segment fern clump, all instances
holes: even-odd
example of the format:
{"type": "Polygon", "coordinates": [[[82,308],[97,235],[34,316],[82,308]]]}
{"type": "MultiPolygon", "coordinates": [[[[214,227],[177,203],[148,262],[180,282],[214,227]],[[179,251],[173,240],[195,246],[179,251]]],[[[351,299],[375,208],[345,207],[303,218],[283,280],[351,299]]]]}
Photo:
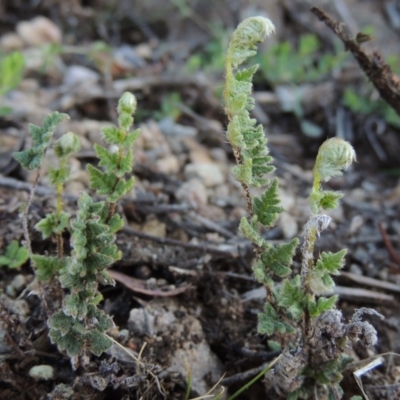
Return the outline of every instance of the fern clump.
{"type": "MultiPolygon", "coordinates": [[[[121,258],[122,254],[115,245],[116,233],[123,225],[123,219],[115,213],[118,200],[133,188],[134,178],[130,176],[133,166],[133,144],[140,130],[131,131],[136,104],[136,98],[131,93],[124,93],[118,103],[118,127],[105,128],[102,133],[109,149],[95,144],[95,151],[99,158],[99,168],[91,165],[87,166],[91,188],[97,191],[97,194],[106,196],[105,201],[94,201],[89,194],[83,192],[79,199],[77,215],[73,218],[63,210],[62,197],[65,183],[69,177],[68,159],[81,148],[78,137],[69,131],[54,143],[55,153],[59,161],[58,165],[49,169],[50,182],[56,187],[56,210],[45,217],[34,227],[42,233],[43,238],[55,237],[57,245],[57,255],[42,255],[32,254],[27,226],[26,217],[24,224],[26,228],[26,241],[29,245],[32,261],[35,267],[38,280],[49,280],[57,276],[62,288],[68,291],[62,302],[62,309],[53,314],[48,320],[50,340],[71,356],[76,366],[79,358],[89,352],[99,355],[112,344],[105,332],[113,326],[112,319],[97,307],[103,297],[98,289],[98,284],[114,284],[113,280],[105,270],[121,258]],[[69,256],[63,256],[63,234],[66,230],[71,233],[70,246],[72,250],[69,256]]],[[[46,118],[42,128],[31,126],[30,130],[33,142],[32,148],[14,155],[24,168],[37,170],[37,183],[42,162],[47,150],[51,144],[51,138],[57,124],[68,116],[55,112],[46,118]]],[[[23,216],[27,215],[27,206],[23,216]]]]}
{"type": "Polygon", "coordinates": [[[345,262],[346,248],[335,253],[324,252],[316,259],[314,252],[315,241],[330,224],[331,218],[322,212],[326,209],[336,208],[343,193],[322,190],[321,183],[341,174],[355,159],[355,151],[349,143],[339,138],[328,139],[319,149],[314,170],[314,181],[310,196],[310,218],[304,229],[304,241],[301,247],[302,265],[300,274],[294,274],[291,266],[298,243],[298,238],[287,243],[272,245],[259,234],[260,227],[268,228],[274,225],[283,209],[279,206],[278,179],[271,181],[264,176],[274,170],[263,127],[250,117],[249,111],[254,107],[254,100],[250,97],[252,90],[252,78],[259,66],[240,68],[245,61],[256,53],[256,46],[275,30],[270,20],[262,17],[253,17],[243,21],[233,34],[226,58],[225,110],[228,117],[227,137],[232,147],[236,162],[233,173],[242,186],[247,204],[248,218],[242,218],[239,227],[240,232],[253,243],[256,259],[253,269],[256,280],[265,286],[267,295],[264,310],[258,317],[258,333],[277,338],[283,347],[283,352],[278,362],[265,376],[266,385],[291,399],[306,398],[317,390],[328,392],[331,397],[340,400],[342,393],[340,386],[341,372],[350,360],[342,353],[347,340],[363,339],[363,332],[368,330],[370,339],[363,342],[368,346],[376,343],[376,330],[369,324],[360,320],[360,314],[347,325],[342,320],[342,313],[335,308],[337,296],[333,295],[334,283],[332,276],[338,275],[345,262]],[[264,192],[258,197],[252,193],[254,188],[261,188],[264,192]],[[281,278],[280,284],[275,284],[274,277],[281,278]]]}

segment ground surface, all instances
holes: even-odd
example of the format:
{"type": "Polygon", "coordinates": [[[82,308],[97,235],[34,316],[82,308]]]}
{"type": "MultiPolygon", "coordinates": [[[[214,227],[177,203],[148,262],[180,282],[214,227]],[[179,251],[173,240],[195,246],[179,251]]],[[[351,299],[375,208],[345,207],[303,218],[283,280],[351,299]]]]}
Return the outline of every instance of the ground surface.
{"type": "MultiPolygon", "coordinates": [[[[72,162],[72,178],[65,191],[65,207],[73,213],[79,193],[88,187],[85,165],[96,162],[93,144],[102,142],[100,130],[114,122],[116,101],[124,90],[133,92],[139,101],[135,124],[143,129],[135,148],[135,191],[124,199],[118,209],[127,222],[116,241],[125,256],[112,268],[116,287],[103,287],[104,308],[114,319],[116,327],[109,335],[133,352],[128,353],[116,345],[100,358],[92,357],[88,365],[73,372],[68,358],[51,345],[47,338],[46,311],[39,299],[41,288],[32,284],[34,276],[28,262],[19,270],[0,269],[0,398],[19,399],[112,399],[184,399],[189,368],[193,377],[191,398],[205,393],[225,372],[227,378],[259,367],[272,358],[266,339],[256,333],[257,314],[263,305],[263,294],[251,276],[252,246],[237,233],[238,222],[245,213],[245,204],[240,188],[231,175],[233,156],[224,136],[225,119],[221,102],[223,58],[228,33],[244,17],[260,13],[271,17],[278,28],[273,44],[285,39],[295,43],[300,34],[313,32],[321,42],[315,63],[322,54],[333,50],[334,35],[309,12],[309,5],[325,5],[330,2],[253,1],[243,2],[216,1],[209,5],[199,1],[134,1],[120,1],[118,6],[106,0],[58,2],[50,1],[6,1],[0,5],[0,51],[21,50],[27,59],[23,82],[0,100],[13,111],[0,119],[0,253],[13,239],[22,240],[23,232],[17,212],[35,175],[22,171],[10,155],[28,144],[27,123],[39,124],[52,109],[68,113],[72,119],[59,127],[57,136],[69,130],[81,136],[83,148],[72,162]],[[47,380],[30,377],[29,372],[37,365],[50,365],[54,376],[47,380]],[[55,27],[46,21],[21,27],[21,23],[41,15],[54,21],[55,27]]],[[[336,279],[340,307],[348,318],[357,307],[373,307],[387,318],[378,324],[379,344],[368,353],[357,346],[350,351],[356,361],[381,353],[400,351],[399,292],[400,246],[400,130],[377,113],[355,113],[343,106],[342,93],[347,86],[369,89],[357,65],[348,54],[340,67],[318,76],[312,82],[280,83],[269,81],[267,74],[257,76],[254,117],[264,124],[277,169],[284,212],[277,226],[265,235],[276,243],[299,235],[309,215],[307,199],[311,183],[311,169],[318,148],[325,138],[338,135],[352,142],[359,162],[342,177],[330,182],[330,188],[344,191],[345,195],[340,207],[332,215],[334,221],[318,242],[318,251],[349,249],[343,274],[336,279]],[[288,107],[301,92],[302,116],[288,107]],[[304,120],[320,128],[317,134],[303,125],[304,120]]],[[[379,48],[386,57],[398,52],[398,31],[393,27],[400,14],[386,9],[393,2],[355,1],[338,1],[328,9],[352,28],[354,34],[368,23],[375,26],[375,41],[365,45],[379,48]]],[[[371,399],[396,398],[400,376],[398,359],[385,356],[385,366],[362,378],[371,399]]],[[[45,173],[54,156],[50,153],[29,215],[34,253],[54,252],[54,242],[42,242],[32,226],[54,207],[54,198],[45,173]]],[[[343,383],[346,399],[360,392],[350,370],[343,383]]],[[[244,392],[242,399],[259,399],[266,395],[261,382],[244,392]]],[[[255,372],[244,379],[225,381],[231,394],[246,382],[255,372]]]]}

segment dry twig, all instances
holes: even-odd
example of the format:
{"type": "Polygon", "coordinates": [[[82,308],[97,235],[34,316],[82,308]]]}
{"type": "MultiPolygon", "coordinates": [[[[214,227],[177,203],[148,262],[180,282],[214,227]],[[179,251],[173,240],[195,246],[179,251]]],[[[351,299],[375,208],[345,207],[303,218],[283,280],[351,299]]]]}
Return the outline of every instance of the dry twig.
{"type": "Polygon", "coordinates": [[[400,115],[400,80],[398,76],[394,74],[390,67],[385,61],[378,51],[373,51],[372,54],[368,54],[362,49],[360,44],[355,39],[344,32],[344,24],[335,20],[318,7],[312,7],[310,11],[314,14],[332,30],[341,40],[344,44],[346,49],[350,51],[356,59],[360,66],[379,92],[382,98],[400,115]]]}

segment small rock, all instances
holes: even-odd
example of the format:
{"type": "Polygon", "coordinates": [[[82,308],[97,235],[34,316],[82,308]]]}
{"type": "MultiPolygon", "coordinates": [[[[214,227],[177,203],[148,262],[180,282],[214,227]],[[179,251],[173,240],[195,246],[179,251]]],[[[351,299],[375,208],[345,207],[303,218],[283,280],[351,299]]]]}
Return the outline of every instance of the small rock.
{"type": "Polygon", "coordinates": [[[36,380],[50,380],[54,379],[54,370],[52,366],[48,365],[39,365],[32,367],[29,371],[29,376],[36,380]]]}
{"type": "Polygon", "coordinates": [[[14,287],[11,285],[7,285],[5,292],[10,298],[14,298],[18,295],[17,294],[14,287]]]}
{"type": "Polygon", "coordinates": [[[290,211],[294,206],[296,202],[295,199],[295,195],[292,193],[283,189],[284,188],[279,187],[278,190],[279,195],[280,203],[279,205],[284,208],[285,211],[290,211]]]}
{"type": "Polygon", "coordinates": [[[201,180],[195,178],[189,180],[182,184],[176,192],[175,197],[179,200],[183,202],[187,202],[191,205],[197,209],[206,205],[208,201],[208,195],[205,187],[201,180]]]}
{"type": "Polygon", "coordinates": [[[52,392],[48,394],[48,400],[66,400],[71,399],[74,394],[74,390],[69,386],[66,384],[60,383],[62,384],[57,385],[52,392]]]}
{"type": "Polygon", "coordinates": [[[30,78],[26,78],[21,81],[18,88],[23,92],[29,92],[36,93],[40,88],[38,80],[30,78]]]}
{"type": "Polygon", "coordinates": [[[113,63],[114,63],[113,67],[123,72],[127,72],[136,70],[136,69],[144,67],[145,63],[141,56],[137,52],[135,47],[131,46],[125,44],[114,50],[113,55],[113,63]]]}
{"type": "Polygon", "coordinates": [[[12,351],[12,347],[10,344],[5,323],[1,320],[0,321],[0,354],[3,354],[1,355],[8,353],[12,351]]]}
{"type": "Polygon", "coordinates": [[[28,303],[24,300],[21,299],[15,300],[10,299],[8,296],[2,295],[1,296],[1,304],[8,310],[12,313],[17,314],[19,317],[24,318],[28,315],[30,311],[29,308],[28,303]]]}
{"type": "Polygon", "coordinates": [[[159,123],[159,127],[162,133],[168,136],[187,137],[194,137],[197,135],[198,131],[196,128],[188,126],[178,124],[171,118],[163,118],[159,123]]]}
{"type": "Polygon", "coordinates": [[[129,330],[132,334],[136,336],[150,335],[153,333],[148,331],[148,329],[153,326],[153,321],[155,317],[149,314],[147,310],[143,308],[135,308],[130,311],[128,322],[128,326],[129,330]]]}
{"type": "Polygon", "coordinates": [[[26,285],[26,279],[25,275],[19,274],[15,276],[11,283],[11,284],[17,292],[20,292],[26,285]]]}
{"type": "Polygon", "coordinates": [[[287,213],[282,213],[280,216],[280,220],[279,220],[282,231],[285,238],[286,239],[291,239],[297,235],[298,233],[298,227],[296,219],[291,215],[287,213]]]}
{"type": "Polygon", "coordinates": [[[145,150],[149,150],[158,149],[162,146],[168,146],[168,144],[160,129],[159,125],[154,121],[149,121],[146,123],[140,125],[141,132],[138,138],[135,143],[135,147],[145,150]]]}
{"type": "Polygon", "coordinates": [[[363,271],[361,267],[357,264],[353,263],[350,265],[349,272],[360,276],[363,275],[363,271]]]}
{"type": "Polygon", "coordinates": [[[65,186],[65,193],[74,196],[79,197],[82,192],[86,191],[87,186],[85,186],[82,182],[76,181],[70,181],[72,182],[68,182],[65,186]]]}
{"type": "Polygon", "coordinates": [[[400,221],[394,220],[391,225],[393,230],[397,233],[396,234],[400,235],[400,221]]]}
{"type": "Polygon", "coordinates": [[[47,44],[52,43],[61,43],[62,39],[62,34],[60,30],[52,21],[47,18],[43,16],[38,16],[30,21],[23,21],[18,23],[16,29],[17,32],[24,42],[29,46],[38,46],[47,44]]]}
{"type": "Polygon", "coordinates": [[[352,252],[352,257],[356,260],[360,262],[360,264],[365,265],[370,261],[370,256],[366,249],[365,249],[362,247],[357,247],[357,249],[356,250],[352,252]]]}
{"type": "Polygon", "coordinates": [[[166,235],[166,224],[159,221],[158,219],[150,217],[148,221],[143,225],[142,226],[141,231],[150,235],[158,237],[165,237],[166,235]]]}
{"type": "Polygon", "coordinates": [[[177,157],[173,155],[169,155],[156,161],[156,166],[159,171],[166,174],[175,174],[179,172],[180,168],[179,162],[177,157]]]}
{"type": "Polygon", "coordinates": [[[188,179],[199,177],[206,187],[214,187],[221,184],[225,183],[225,177],[221,170],[219,165],[215,163],[192,163],[186,165],[184,171],[188,179]]]}
{"type": "Polygon", "coordinates": [[[99,81],[100,75],[96,72],[91,69],[85,67],[80,65],[72,65],[66,69],[64,77],[63,84],[69,89],[83,85],[85,86],[95,84],[99,81]]]}
{"type": "Polygon", "coordinates": [[[3,35],[0,39],[0,49],[6,52],[20,50],[24,47],[24,42],[21,37],[17,34],[15,33],[8,33],[3,35]]]}
{"type": "Polygon", "coordinates": [[[352,235],[353,235],[359,231],[361,227],[364,223],[364,220],[362,216],[361,215],[357,215],[352,218],[349,229],[349,234],[352,235]]]}

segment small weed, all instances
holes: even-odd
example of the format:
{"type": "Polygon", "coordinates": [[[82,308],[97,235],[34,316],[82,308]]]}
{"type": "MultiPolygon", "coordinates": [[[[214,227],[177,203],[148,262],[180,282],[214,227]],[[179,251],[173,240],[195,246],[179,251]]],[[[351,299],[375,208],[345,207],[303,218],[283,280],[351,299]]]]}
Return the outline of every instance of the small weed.
{"type": "Polygon", "coordinates": [[[321,45],[319,40],[315,34],[303,34],[300,38],[296,48],[288,41],[284,41],[271,46],[266,52],[262,53],[258,56],[257,60],[260,65],[260,70],[263,77],[273,86],[286,83],[297,84],[319,81],[325,78],[334,68],[338,68],[346,58],[346,54],[335,49],[333,53],[328,52],[321,54],[321,45]]]}
{"type": "Polygon", "coordinates": [[[7,266],[11,269],[16,269],[22,266],[29,258],[29,254],[28,250],[24,247],[19,245],[17,241],[13,240],[6,248],[5,254],[0,256],[0,266],[7,266]]]}
{"type": "MultiPolygon", "coordinates": [[[[0,54],[0,97],[3,96],[18,86],[21,81],[23,77],[25,62],[23,55],[19,52],[16,51],[7,55],[0,54]]],[[[12,111],[6,107],[0,107],[0,116],[4,116],[8,115],[12,111]]]]}

